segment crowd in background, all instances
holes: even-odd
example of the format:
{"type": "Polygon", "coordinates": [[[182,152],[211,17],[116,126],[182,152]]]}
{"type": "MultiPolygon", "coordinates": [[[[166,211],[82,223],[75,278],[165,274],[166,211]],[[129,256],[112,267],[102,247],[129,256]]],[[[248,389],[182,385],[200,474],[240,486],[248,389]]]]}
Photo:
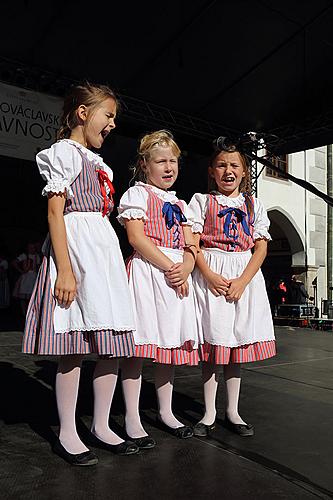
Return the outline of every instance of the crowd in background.
{"type": "Polygon", "coordinates": [[[9,314],[14,318],[21,320],[25,318],[27,308],[33,289],[41,261],[41,252],[42,240],[26,241],[17,252],[13,255],[4,244],[0,244],[0,313],[9,314]]]}
{"type": "Polygon", "coordinates": [[[267,289],[269,299],[273,316],[276,315],[277,306],[286,304],[295,305],[299,305],[306,304],[310,301],[311,302],[315,299],[309,295],[302,280],[296,275],[292,275],[290,280],[280,279],[275,282],[268,284],[267,289]]]}

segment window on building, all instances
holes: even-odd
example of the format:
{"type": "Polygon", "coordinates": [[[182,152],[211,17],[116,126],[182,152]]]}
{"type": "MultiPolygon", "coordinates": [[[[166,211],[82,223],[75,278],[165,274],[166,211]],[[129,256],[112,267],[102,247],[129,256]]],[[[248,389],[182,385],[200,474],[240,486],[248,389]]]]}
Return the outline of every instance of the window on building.
{"type": "MultiPolygon", "coordinates": [[[[273,164],[274,165],[284,172],[288,173],[288,155],[279,155],[281,156],[277,156],[269,158],[269,159],[273,164]]],[[[275,171],[268,167],[266,167],[266,174],[267,176],[286,180],[279,172],[275,171]]]]}

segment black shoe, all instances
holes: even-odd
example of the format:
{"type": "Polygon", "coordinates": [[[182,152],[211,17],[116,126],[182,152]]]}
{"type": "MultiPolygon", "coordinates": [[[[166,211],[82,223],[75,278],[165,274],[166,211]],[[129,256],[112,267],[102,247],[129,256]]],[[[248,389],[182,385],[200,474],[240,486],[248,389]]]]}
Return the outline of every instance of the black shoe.
{"type": "Polygon", "coordinates": [[[148,436],[146,436],[138,438],[133,438],[129,436],[128,435],[128,440],[129,440],[135,443],[139,448],[140,449],[151,449],[155,447],[156,446],[156,442],[152,437],[148,436]]]}
{"type": "Polygon", "coordinates": [[[118,455],[131,455],[135,454],[139,452],[139,448],[137,444],[132,441],[134,440],[127,440],[121,443],[114,445],[107,443],[101,440],[96,436],[92,434],[91,443],[95,446],[101,449],[104,449],[118,455]]]}
{"type": "Polygon", "coordinates": [[[201,422],[198,422],[193,428],[193,432],[194,436],[207,437],[211,432],[211,431],[215,429],[215,422],[212,423],[214,424],[208,425],[207,425],[201,422]]]}
{"type": "Polygon", "coordinates": [[[254,435],[254,426],[251,424],[236,424],[232,423],[226,415],[225,418],[224,422],[224,426],[229,430],[241,436],[245,437],[254,435]]]}
{"type": "Polygon", "coordinates": [[[90,466],[98,464],[98,458],[93,452],[89,451],[84,452],[77,454],[72,454],[68,452],[63,446],[58,438],[52,447],[52,451],[59,456],[72,465],[81,466],[90,466]]]}
{"type": "Polygon", "coordinates": [[[172,428],[167,425],[163,422],[159,416],[156,416],[156,421],[161,429],[167,432],[180,439],[185,439],[193,437],[193,430],[190,426],[186,426],[186,425],[176,428],[172,428]]]}

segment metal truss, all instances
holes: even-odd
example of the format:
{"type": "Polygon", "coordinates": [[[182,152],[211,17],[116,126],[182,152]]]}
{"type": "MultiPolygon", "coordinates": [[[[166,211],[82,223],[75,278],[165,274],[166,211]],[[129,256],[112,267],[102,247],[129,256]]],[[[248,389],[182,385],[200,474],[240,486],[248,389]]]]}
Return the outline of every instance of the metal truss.
{"type": "Polygon", "coordinates": [[[120,99],[122,106],[122,113],[128,119],[141,123],[153,124],[166,128],[170,128],[175,131],[197,138],[205,139],[210,141],[222,134],[229,135],[235,135],[236,131],[224,126],[214,123],[183,113],[173,110],[151,103],[146,102],[133,97],[121,95],[120,99]]]}
{"type": "Polygon", "coordinates": [[[314,117],[308,117],[301,123],[291,123],[269,131],[278,139],[275,143],[272,149],[276,151],[289,152],[291,146],[300,142],[313,141],[313,138],[320,137],[327,137],[325,144],[333,142],[333,110],[326,110],[326,111],[314,117]]]}
{"type": "MultiPolygon", "coordinates": [[[[238,135],[237,131],[219,124],[213,123],[209,121],[170,109],[132,97],[119,94],[118,96],[121,104],[122,112],[120,116],[120,120],[137,123],[142,125],[153,126],[158,126],[164,128],[196,138],[207,140],[208,143],[220,135],[229,135],[234,136],[238,135]]],[[[61,97],[63,97],[70,87],[83,82],[62,77],[50,72],[42,70],[2,58],[0,58],[0,81],[20,87],[61,97]]]]}
{"type": "Polygon", "coordinates": [[[257,195],[257,187],[258,173],[257,175],[258,168],[258,164],[257,160],[251,160],[250,164],[250,168],[251,188],[251,194],[255,196],[257,195]]]}

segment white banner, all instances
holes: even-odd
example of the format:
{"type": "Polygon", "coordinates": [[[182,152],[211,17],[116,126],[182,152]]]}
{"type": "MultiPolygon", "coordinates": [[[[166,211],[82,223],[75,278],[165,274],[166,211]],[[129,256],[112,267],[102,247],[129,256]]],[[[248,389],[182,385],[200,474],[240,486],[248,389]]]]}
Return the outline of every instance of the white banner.
{"type": "Polygon", "coordinates": [[[39,151],[48,147],[56,140],[56,133],[59,127],[61,113],[62,111],[62,99],[8,85],[0,82],[0,155],[8,156],[30,160],[34,160],[36,155],[39,151]]]}

